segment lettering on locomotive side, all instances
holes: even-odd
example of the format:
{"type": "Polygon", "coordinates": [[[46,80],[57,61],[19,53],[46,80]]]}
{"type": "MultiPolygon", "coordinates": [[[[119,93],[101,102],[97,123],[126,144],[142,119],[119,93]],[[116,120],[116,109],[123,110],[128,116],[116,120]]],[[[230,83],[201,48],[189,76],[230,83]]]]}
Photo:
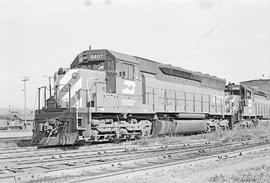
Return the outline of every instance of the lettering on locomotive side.
{"type": "Polygon", "coordinates": [[[135,94],[135,91],[136,85],[135,81],[124,80],[124,84],[123,82],[124,85],[122,91],[123,94],[135,94]]]}
{"type": "Polygon", "coordinates": [[[121,104],[123,106],[135,106],[136,101],[134,100],[126,99],[122,99],[121,104]]]}
{"type": "Polygon", "coordinates": [[[250,99],[248,99],[248,107],[252,107],[252,100],[250,99]]]}
{"type": "Polygon", "coordinates": [[[216,96],[216,101],[217,105],[219,105],[223,104],[223,100],[224,100],[223,96],[216,96]]]}
{"type": "Polygon", "coordinates": [[[248,113],[251,114],[252,114],[252,100],[250,99],[247,100],[248,102],[247,101],[248,105],[248,113]]]}

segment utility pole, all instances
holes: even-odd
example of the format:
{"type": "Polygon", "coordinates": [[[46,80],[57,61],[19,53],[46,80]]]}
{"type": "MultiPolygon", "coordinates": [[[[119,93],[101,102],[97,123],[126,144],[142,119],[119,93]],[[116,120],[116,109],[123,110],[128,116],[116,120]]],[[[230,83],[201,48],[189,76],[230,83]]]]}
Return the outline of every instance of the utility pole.
{"type": "Polygon", "coordinates": [[[48,78],[49,82],[49,96],[51,97],[52,96],[51,91],[51,79],[53,79],[53,77],[44,75],[45,78],[48,78]]]}
{"type": "Polygon", "coordinates": [[[24,83],[24,91],[23,89],[24,93],[24,121],[26,125],[26,82],[29,81],[29,77],[23,76],[22,77],[23,79],[22,80],[24,83]]]}

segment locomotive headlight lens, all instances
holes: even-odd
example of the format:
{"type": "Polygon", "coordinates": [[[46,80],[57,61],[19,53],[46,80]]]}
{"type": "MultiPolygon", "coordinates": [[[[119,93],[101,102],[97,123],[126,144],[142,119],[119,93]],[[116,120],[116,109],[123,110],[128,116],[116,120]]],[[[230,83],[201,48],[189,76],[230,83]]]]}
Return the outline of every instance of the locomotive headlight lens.
{"type": "Polygon", "coordinates": [[[75,72],[72,74],[72,78],[75,79],[76,79],[78,74],[75,72]]]}

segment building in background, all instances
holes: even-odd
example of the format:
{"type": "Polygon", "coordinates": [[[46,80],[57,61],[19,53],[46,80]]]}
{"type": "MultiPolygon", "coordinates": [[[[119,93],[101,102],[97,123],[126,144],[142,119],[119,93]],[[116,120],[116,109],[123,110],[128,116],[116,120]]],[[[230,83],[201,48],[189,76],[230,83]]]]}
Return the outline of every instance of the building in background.
{"type": "Polygon", "coordinates": [[[14,111],[10,113],[12,114],[6,115],[4,115],[0,116],[0,130],[32,130],[33,126],[34,116],[35,115],[31,113],[27,113],[26,116],[26,123],[24,119],[24,114],[19,113],[15,111],[14,111]]]}

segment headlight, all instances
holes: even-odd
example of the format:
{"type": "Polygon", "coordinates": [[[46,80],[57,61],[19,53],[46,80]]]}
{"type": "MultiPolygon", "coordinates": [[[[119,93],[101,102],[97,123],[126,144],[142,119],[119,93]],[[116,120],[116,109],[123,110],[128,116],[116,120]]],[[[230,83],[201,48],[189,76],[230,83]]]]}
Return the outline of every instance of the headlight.
{"type": "Polygon", "coordinates": [[[78,74],[75,72],[72,74],[72,78],[75,79],[76,79],[78,74]]]}

